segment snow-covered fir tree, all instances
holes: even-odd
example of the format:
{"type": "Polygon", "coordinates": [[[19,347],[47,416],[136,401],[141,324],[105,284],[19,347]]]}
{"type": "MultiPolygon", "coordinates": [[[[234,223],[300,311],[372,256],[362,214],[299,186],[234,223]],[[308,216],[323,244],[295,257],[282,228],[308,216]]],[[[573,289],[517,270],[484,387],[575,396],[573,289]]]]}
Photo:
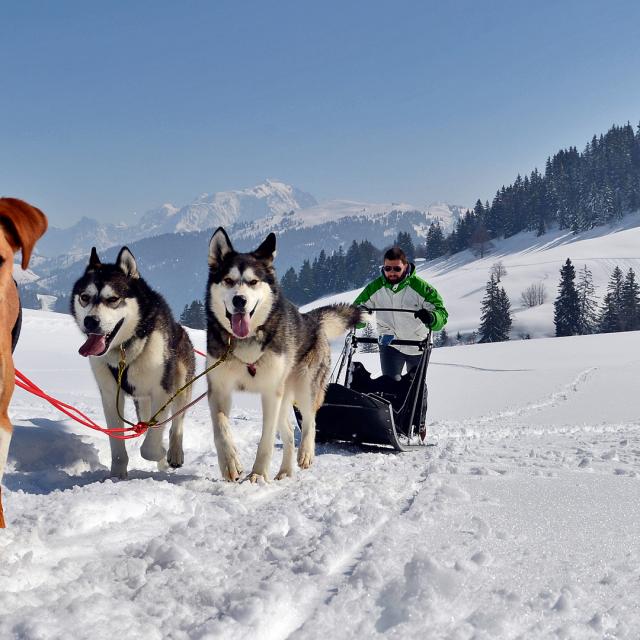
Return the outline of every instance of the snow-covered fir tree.
{"type": "Polygon", "coordinates": [[[607,292],[603,300],[598,321],[598,331],[601,333],[618,332],[622,330],[621,316],[622,302],[623,274],[617,265],[613,271],[607,288],[607,292]]]}
{"type": "MultiPolygon", "coordinates": [[[[360,346],[360,350],[365,353],[377,353],[379,350],[377,343],[364,343],[360,346]]],[[[362,336],[368,338],[375,338],[376,336],[375,331],[371,323],[367,323],[362,332],[362,336]]]]}
{"type": "Polygon", "coordinates": [[[409,262],[413,262],[415,259],[415,247],[410,233],[400,231],[397,236],[394,245],[399,247],[403,250],[406,255],[409,262]]]}
{"type": "Polygon", "coordinates": [[[622,284],[621,295],[621,299],[620,322],[622,331],[632,331],[640,329],[640,288],[636,280],[635,272],[630,267],[622,284]]]}
{"type": "Polygon", "coordinates": [[[578,305],[580,321],[580,333],[584,335],[593,333],[597,330],[598,312],[598,305],[591,271],[585,266],[580,270],[576,287],[578,298],[578,305]]]}
{"type": "Polygon", "coordinates": [[[281,287],[286,297],[295,302],[300,301],[300,295],[298,281],[298,277],[294,268],[290,267],[285,273],[281,280],[281,287]]]}
{"type": "Polygon", "coordinates": [[[193,300],[190,305],[185,305],[184,309],[180,316],[179,320],[182,325],[195,329],[202,329],[206,328],[206,317],[204,304],[199,300],[193,300]]]}
{"type": "Polygon", "coordinates": [[[432,223],[428,230],[426,239],[425,256],[426,260],[432,260],[447,254],[447,243],[441,225],[438,223],[432,223]]]}
{"type": "Polygon", "coordinates": [[[436,337],[435,342],[435,346],[439,347],[443,347],[449,345],[449,337],[447,331],[443,328],[436,337]]]}
{"type": "Polygon", "coordinates": [[[498,286],[493,274],[487,284],[485,296],[482,302],[481,315],[481,323],[478,331],[479,335],[479,342],[483,343],[492,342],[497,342],[509,340],[509,334],[511,329],[512,321],[510,309],[510,302],[504,288],[498,286]]]}
{"type": "Polygon", "coordinates": [[[579,335],[582,330],[578,296],[575,284],[575,269],[569,258],[560,270],[560,281],[558,289],[558,295],[554,303],[554,321],[556,329],[556,336],[566,336],[579,335]]]}

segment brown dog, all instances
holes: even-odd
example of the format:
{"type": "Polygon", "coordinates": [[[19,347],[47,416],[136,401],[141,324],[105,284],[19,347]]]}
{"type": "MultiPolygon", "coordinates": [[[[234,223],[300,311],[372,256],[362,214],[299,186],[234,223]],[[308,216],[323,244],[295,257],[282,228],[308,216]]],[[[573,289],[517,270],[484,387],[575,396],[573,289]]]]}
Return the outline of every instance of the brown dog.
{"type": "MultiPolygon", "coordinates": [[[[26,270],[35,243],[47,229],[47,219],[41,211],[25,202],[14,198],[0,198],[0,482],[2,477],[7,458],[13,428],[8,418],[8,407],[14,388],[14,368],[12,356],[14,329],[18,320],[20,309],[17,287],[12,275],[14,254],[21,248],[22,254],[22,268],[26,270]]],[[[0,492],[0,529],[5,526],[0,492]]]]}

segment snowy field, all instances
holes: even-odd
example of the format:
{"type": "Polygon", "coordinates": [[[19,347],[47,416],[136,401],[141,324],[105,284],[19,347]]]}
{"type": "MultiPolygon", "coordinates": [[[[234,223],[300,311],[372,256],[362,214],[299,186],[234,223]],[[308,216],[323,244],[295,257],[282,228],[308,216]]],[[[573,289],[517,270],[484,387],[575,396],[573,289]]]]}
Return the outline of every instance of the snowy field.
{"type": "MultiPolygon", "coordinates": [[[[322,444],[313,467],[292,479],[260,485],[223,483],[218,472],[207,406],[203,402],[186,417],[185,466],[173,473],[160,473],[138,455],[139,441],[130,443],[130,481],[103,481],[109,465],[108,439],[73,424],[43,402],[17,389],[11,411],[16,427],[3,491],[8,528],[0,534],[0,639],[205,639],[450,638],[455,640],[509,638],[640,638],[640,332],[437,349],[430,365],[429,441],[435,446],[401,454],[322,444]]],[[[103,422],[98,393],[86,361],[76,353],[82,339],[69,316],[27,310],[16,356],[17,367],[50,392],[103,422]]],[[[259,436],[260,415],[256,398],[238,395],[231,417],[245,470],[251,467],[259,436]]],[[[204,347],[203,333],[191,332],[197,347],[204,347]]],[[[278,468],[281,452],[278,444],[272,471],[278,468]]]]}

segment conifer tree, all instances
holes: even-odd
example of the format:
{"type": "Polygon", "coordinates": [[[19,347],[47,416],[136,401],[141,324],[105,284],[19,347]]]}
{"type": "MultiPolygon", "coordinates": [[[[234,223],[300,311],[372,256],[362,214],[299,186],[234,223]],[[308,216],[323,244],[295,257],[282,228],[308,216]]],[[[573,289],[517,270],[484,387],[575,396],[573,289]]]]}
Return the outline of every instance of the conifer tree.
{"type": "Polygon", "coordinates": [[[342,245],[340,245],[337,252],[334,253],[331,257],[331,269],[333,276],[334,291],[338,291],[339,292],[348,290],[348,280],[346,266],[346,257],[342,245]]]}
{"type": "Polygon", "coordinates": [[[357,241],[353,240],[345,256],[345,275],[350,288],[355,288],[360,285],[361,276],[360,253],[357,241]]]}
{"type": "Polygon", "coordinates": [[[399,232],[395,241],[394,245],[399,247],[403,250],[406,255],[409,262],[413,262],[415,259],[415,248],[410,233],[406,232],[399,232]]]}
{"type": "Polygon", "coordinates": [[[298,277],[294,268],[290,267],[285,273],[281,280],[281,287],[286,298],[297,304],[301,303],[300,293],[298,283],[298,277]]]}
{"type": "Polygon", "coordinates": [[[591,334],[595,332],[597,328],[598,317],[597,302],[591,272],[585,264],[583,268],[579,273],[579,277],[576,287],[578,298],[578,304],[580,323],[580,333],[584,335],[591,334]]]}
{"type": "MultiPolygon", "coordinates": [[[[361,351],[365,353],[378,353],[379,349],[378,345],[374,343],[363,343],[361,346],[361,351]]],[[[364,328],[362,332],[363,337],[371,338],[375,337],[375,332],[373,326],[369,323],[367,323],[364,328]]]]}
{"type": "Polygon", "coordinates": [[[622,303],[623,274],[619,267],[616,266],[613,271],[607,288],[607,292],[604,298],[598,322],[598,331],[601,333],[618,332],[622,330],[622,323],[621,319],[622,303]]]}
{"type": "Polygon", "coordinates": [[[298,286],[300,299],[300,303],[304,304],[313,300],[315,291],[315,286],[313,274],[309,260],[305,260],[300,270],[298,278],[298,286]]]}
{"type": "Polygon", "coordinates": [[[500,319],[501,331],[505,341],[509,339],[512,323],[511,304],[504,287],[500,287],[498,293],[498,315],[500,319]]]}
{"type": "Polygon", "coordinates": [[[509,334],[512,322],[510,310],[510,303],[504,288],[499,288],[493,274],[487,284],[485,296],[482,302],[481,315],[481,323],[479,329],[480,342],[484,343],[491,342],[497,342],[509,340],[509,334]]]}
{"type": "Polygon", "coordinates": [[[194,300],[192,304],[192,321],[194,325],[193,329],[194,328],[201,329],[206,329],[206,318],[205,307],[202,301],[198,300],[194,300]]]}
{"type": "Polygon", "coordinates": [[[179,321],[184,326],[195,329],[202,329],[206,328],[206,318],[204,304],[199,300],[193,300],[190,304],[185,306],[180,316],[179,321]]]}
{"type": "Polygon", "coordinates": [[[427,233],[426,244],[426,260],[432,260],[446,254],[447,250],[447,246],[443,231],[439,223],[432,223],[427,233]]]}
{"type": "Polygon", "coordinates": [[[635,272],[629,268],[622,286],[621,293],[621,311],[620,318],[621,330],[626,331],[632,331],[640,329],[640,288],[635,277],[635,272]]]}
{"type": "Polygon", "coordinates": [[[556,329],[556,336],[569,336],[581,334],[581,320],[579,306],[578,296],[575,285],[575,270],[569,258],[561,269],[560,274],[559,292],[554,304],[554,321],[556,329]]]}
{"type": "Polygon", "coordinates": [[[438,347],[443,347],[448,345],[449,343],[449,337],[446,331],[447,330],[443,328],[436,337],[435,344],[438,347]]]}

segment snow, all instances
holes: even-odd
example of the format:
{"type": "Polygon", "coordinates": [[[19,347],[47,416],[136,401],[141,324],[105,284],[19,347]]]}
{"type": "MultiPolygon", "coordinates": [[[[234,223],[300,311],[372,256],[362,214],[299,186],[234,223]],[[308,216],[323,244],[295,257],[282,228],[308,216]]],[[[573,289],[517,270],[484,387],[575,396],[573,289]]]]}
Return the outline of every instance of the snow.
{"type": "MultiPolygon", "coordinates": [[[[240,237],[255,237],[272,231],[279,232],[312,228],[316,226],[346,219],[363,217],[369,220],[381,221],[395,212],[422,212],[424,219],[422,225],[413,229],[419,237],[425,238],[430,222],[439,222],[445,232],[452,230],[456,221],[464,211],[463,207],[441,203],[433,203],[425,209],[403,202],[375,203],[340,199],[336,199],[314,205],[298,208],[291,215],[292,208],[278,212],[273,215],[257,219],[237,232],[240,237]]],[[[390,234],[397,235],[391,229],[390,234]]]]}
{"type": "MultiPolygon", "coordinates": [[[[222,483],[217,466],[207,406],[201,403],[186,416],[184,468],[161,474],[138,455],[139,441],[130,443],[130,481],[103,481],[110,461],[107,438],[75,425],[40,400],[16,389],[11,410],[15,429],[3,491],[8,528],[0,534],[0,638],[177,638],[452,638],[636,638],[640,627],[638,566],[640,562],[640,400],[636,390],[640,367],[640,332],[557,339],[542,339],[434,350],[429,372],[429,447],[401,454],[337,445],[320,445],[314,467],[287,480],[259,485],[222,483]]],[[[25,310],[21,340],[15,353],[17,367],[45,389],[103,422],[99,396],[87,362],[76,353],[82,338],[69,316],[25,310]]],[[[255,454],[260,428],[259,402],[254,396],[238,395],[231,414],[240,457],[248,469],[255,454]]],[[[203,332],[190,332],[198,349],[204,346],[203,332]]],[[[272,471],[277,470],[282,449],[277,445],[272,471]]],[[[376,354],[361,357],[375,368],[376,354]]]]}

